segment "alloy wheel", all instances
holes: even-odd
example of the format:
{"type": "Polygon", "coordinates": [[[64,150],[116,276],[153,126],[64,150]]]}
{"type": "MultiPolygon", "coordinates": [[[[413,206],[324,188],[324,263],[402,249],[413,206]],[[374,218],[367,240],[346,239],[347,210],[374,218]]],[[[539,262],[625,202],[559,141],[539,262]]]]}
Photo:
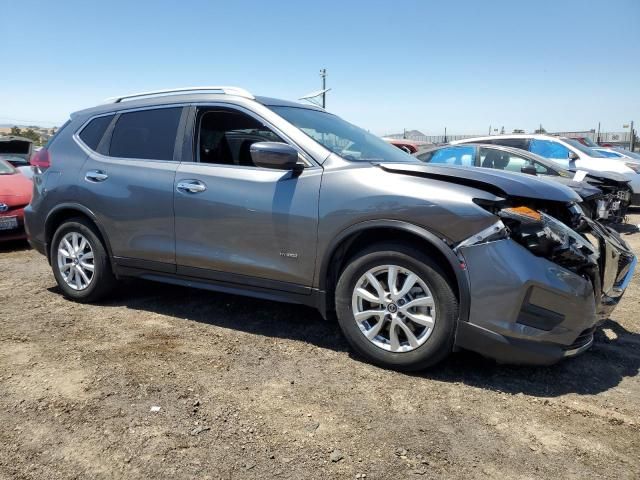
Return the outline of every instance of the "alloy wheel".
{"type": "Polygon", "coordinates": [[[77,232],[70,232],[63,237],[58,246],[57,261],[59,271],[64,281],[71,289],[79,291],[83,290],[89,287],[94,277],[95,269],[93,250],[88,240],[81,234],[77,232]]]}
{"type": "Polygon", "coordinates": [[[415,273],[403,267],[395,265],[381,265],[373,268],[364,273],[356,283],[352,296],[352,309],[356,323],[364,337],[378,347],[391,352],[407,352],[412,351],[424,344],[433,332],[436,320],[436,310],[435,301],[427,284],[415,273]]]}

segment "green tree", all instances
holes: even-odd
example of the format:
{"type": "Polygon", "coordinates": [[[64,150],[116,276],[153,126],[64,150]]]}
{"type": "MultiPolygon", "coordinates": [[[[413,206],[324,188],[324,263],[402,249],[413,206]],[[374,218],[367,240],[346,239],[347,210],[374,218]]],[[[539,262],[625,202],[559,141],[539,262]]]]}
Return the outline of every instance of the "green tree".
{"type": "Polygon", "coordinates": [[[42,141],[41,136],[31,128],[27,128],[25,131],[20,128],[15,126],[11,128],[10,135],[18,136],[32,140],[36,145],[41,145],[42,141]]]}

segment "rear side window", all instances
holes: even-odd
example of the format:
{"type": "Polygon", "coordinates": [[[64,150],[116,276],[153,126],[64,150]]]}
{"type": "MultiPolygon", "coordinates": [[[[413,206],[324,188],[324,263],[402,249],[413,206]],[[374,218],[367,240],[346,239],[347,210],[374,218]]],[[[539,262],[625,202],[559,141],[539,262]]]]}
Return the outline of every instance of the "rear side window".
{"type": "Polygon", "coordinates": [[[98,117],[90,121],[82,130],[79,135],[83,142],[90,148],[95,151],[97,148],[107,128],[114,117],[114,115],[110,115],[106,116],[98,117]]]}
{"type": "Polygon", "coordinates": [[[133,112],[121,114],[114,128],[110,144],[109,155],[113,157],[164,160],[172,160],[178,127],[182,110],[182,106],[177,108],[165,108],[133,112]]]}

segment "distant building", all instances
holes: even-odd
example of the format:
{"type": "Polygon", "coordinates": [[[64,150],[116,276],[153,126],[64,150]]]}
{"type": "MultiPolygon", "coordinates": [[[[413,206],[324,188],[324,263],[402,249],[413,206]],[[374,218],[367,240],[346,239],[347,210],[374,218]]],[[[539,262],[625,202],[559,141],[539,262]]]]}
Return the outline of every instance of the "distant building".
{"type": "Polygon", "coordinates": [[[629,131],[625,132],[600,132],[598,140],[598,133],[593,130],[587,131],[573,131],[555,132],[550,134],[572,138],[584,137],[589,138],[595,142],[606,143],[622,146],[628,146],[631,138],[631,134],[629,131]]]}

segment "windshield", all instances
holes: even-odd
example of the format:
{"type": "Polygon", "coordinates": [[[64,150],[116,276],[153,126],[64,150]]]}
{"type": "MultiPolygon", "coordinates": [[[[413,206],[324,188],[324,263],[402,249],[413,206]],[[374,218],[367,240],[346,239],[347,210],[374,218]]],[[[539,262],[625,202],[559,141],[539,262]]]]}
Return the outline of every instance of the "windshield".
{"type": "Polygon", "coordinates": [[[604,150],[596,150],[600,153],[606,157],[611,158],[619,158],[623,155],[616,152],[615,152],[604,150]]]}
{"type": "Polygon", "coordinates": [[[631,158],[636,160],[640,160],[640,153],[634,152],[624,149],[616,148],[616,151],[620,152],[620,154],[631,158]]]}
{"type": "Polygon", "coordinates": [[[566,138],[568,139],[563,139],[565,143],[566,143],[577,149],[590,157],[597,158],[607,158],[606,156],[599,152],[591,148],[584,145],[578,141],[574,139],[570,139],[566,138]]]}
{"type": "Polygon", "coordinates": [[[15,168],[5,161],[0,159],[0,175],[10,175],[16,173],[16,172],[15,168]]]}
{"type": "Polygon", "coordinates": [[[347,160],[354,161],[414,162],[418,162],[418,160],[402,150],[332,114],[312,109],[295,107],[273,106],[272,110],[329,150],[347,160]]]}

